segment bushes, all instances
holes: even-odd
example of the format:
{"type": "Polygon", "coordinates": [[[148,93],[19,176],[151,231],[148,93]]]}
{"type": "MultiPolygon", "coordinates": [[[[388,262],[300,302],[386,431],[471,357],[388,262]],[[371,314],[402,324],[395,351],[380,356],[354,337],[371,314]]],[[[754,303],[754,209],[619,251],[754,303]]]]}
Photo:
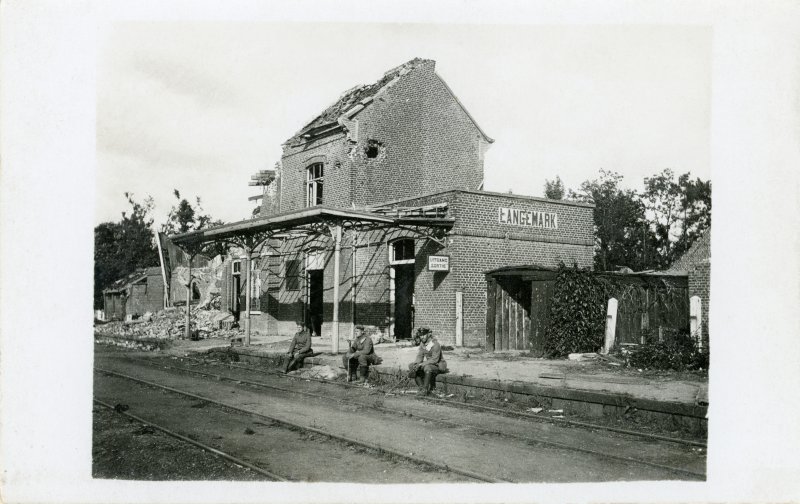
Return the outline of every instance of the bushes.
{"type": "Polygon", "coordinates": [[[673,331],[665,336],[664,341],[660,342],[642,344],[631,351],[628,360],[630,366],[643,369],[672,370],[676,371],[697,370],[708,370],[709,355],[707,348],[702,352],[698,350],[694,340],[690,336],[688,331],[673,331]]]}
{"type": "Polygon", "coordinates": [[[604,340],[606,305],[609,289],[608,284],[588,270],[582,270],[576,266],[568,268],[561,264],[556,277],[550,310],[550,315],[545,340],[545,352],[547,357],[562,357],[572,353],[596,352],[602,347],[604,340]]]}

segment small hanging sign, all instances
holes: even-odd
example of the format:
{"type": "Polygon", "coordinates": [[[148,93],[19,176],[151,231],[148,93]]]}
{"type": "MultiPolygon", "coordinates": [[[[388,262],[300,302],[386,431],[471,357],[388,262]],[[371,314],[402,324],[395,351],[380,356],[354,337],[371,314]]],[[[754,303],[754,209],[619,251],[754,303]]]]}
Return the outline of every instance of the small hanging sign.
{"type": "Polygon", "coordinates": [[[428,258],[428,271],[443,271],[447,272],[450,271],[450,267],[449,262],[450,257],[443,255],[429,255],[428,258]]]}

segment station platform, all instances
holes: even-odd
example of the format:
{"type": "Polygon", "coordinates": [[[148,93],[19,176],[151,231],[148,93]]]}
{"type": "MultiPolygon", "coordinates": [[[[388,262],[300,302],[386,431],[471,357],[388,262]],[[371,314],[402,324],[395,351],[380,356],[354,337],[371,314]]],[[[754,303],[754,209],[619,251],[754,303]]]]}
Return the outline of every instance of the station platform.
{"type": "MultiPolygon", "coordinates": [[[[552,360],[522,356],[518,351],[488,352],[478,348],[455,348],[443,352],[450,372],[437,377],[438,389],[450,393],[469,394],[473,397],[502,398],[593,416],[622,416],[634,410],[638,415],[678,424],[693,431],[705,429],[708,403],[707,378],[688,373],[655,373],[611,365],[598,359],[586,361],[552,360]]],[[[290,338],[254,335],[249,346],[221,347],[229,348],[245,361],[276,367],[283,361],[290,338]]],[[[417,347],[408,342],[377,343],[374,350],[383,360],[382,365],[372,367],[378,373],[394,374],[405,371],[416,355],[417,347]]],[[[306,360],[306,366],[329,366],[336,369],[341,368],[341,355],[333,355],[330,338],[314,337],[311,348],[320,355],[306,360]]],[[[203,352],[215,348],[210,339],[207,345],[198,346],[193,352],[203,352]]],[[[339,354],[346,352],[347,342],[343,339],[339,345],[339,354]]]]}

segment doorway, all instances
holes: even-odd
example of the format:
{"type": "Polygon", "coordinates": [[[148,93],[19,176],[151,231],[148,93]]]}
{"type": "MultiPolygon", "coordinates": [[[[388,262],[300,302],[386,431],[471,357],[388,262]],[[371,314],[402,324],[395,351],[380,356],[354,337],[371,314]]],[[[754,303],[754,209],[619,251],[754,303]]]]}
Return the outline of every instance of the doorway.
{"type": "Polygon", "coordinates": [[[307,272],[308,297],[307,312],[307,321],[310,325],[313,332],[313,336],[321,336],[321,332],[323,316],[323,306],[324,270],[311,270],[307,272]]]}
{"type": "Polygon", "coordinates": [[[412,329],[414,325],[414,264],[404,264],[392,266],[394,273],[394,294],[395,298],[394,309],[394,335],[396,339],[410,339],[412,329]]]}

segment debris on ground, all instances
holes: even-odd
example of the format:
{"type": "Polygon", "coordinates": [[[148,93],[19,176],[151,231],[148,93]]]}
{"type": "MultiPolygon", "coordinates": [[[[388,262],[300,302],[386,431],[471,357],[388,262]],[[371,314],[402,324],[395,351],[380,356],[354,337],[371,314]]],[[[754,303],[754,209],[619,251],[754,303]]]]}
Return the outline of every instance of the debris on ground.
{"type": "MultiPolygon", "coordinates": [[[[162,340],[173,340],[185,338],[186,316],[185,309],[167,309],[154,313],[147,312],[137,319],[124,322],[116,321],[95,325],[95,342],[119,345],[144,350],[151,350],[164,348],[155,342],[162,340]]],[[[193,307],[191,311],[191,324],[190,337],[194,340],[213,338],[239,338],[244,331],[235,326],[232,314],[226,311],[193,307]]]]}
{"type": "Polygon", "coordinates": [[[540,373],[538,378],[549,379],[565,379],[565,375],[564,374],[556,373],[540,373]]]}
{"type": "Polygon", "coordinates": [[[346,371],[342,369],[334,368],[328,365],[324,365],[320,366],[315,366],[307,368],[302,368],[296,371],[290,373],[304,378],[311,378],[318,379],[333,380],[346,375],[346,371]]]}
{"type": "Polygon", "coordinates": [[[598,359],[598,353],[571,353],[567,356],[569,360],[580,361],[592,361],[598,359]]]}
{"type": "Polygon", "coordinates": [[[540,407],[536,408],[532,407],[527,410],[528,411],[534,413],[539,413],[544,410],[540,407]]]}
{"type": "Polygon", "coordinates": [[[550,409],[552,410],[548,410],[548,413],[563,413],[563,409],[550,409]]]}
{"type": "Polygon", "coordinates": [[[621,359],[615,357],[609,354],[604,355],[602,354],[596,354],[598,358],[602,361],[611,365],[618,366],[624,365],[625,361],[621,359]]]}

